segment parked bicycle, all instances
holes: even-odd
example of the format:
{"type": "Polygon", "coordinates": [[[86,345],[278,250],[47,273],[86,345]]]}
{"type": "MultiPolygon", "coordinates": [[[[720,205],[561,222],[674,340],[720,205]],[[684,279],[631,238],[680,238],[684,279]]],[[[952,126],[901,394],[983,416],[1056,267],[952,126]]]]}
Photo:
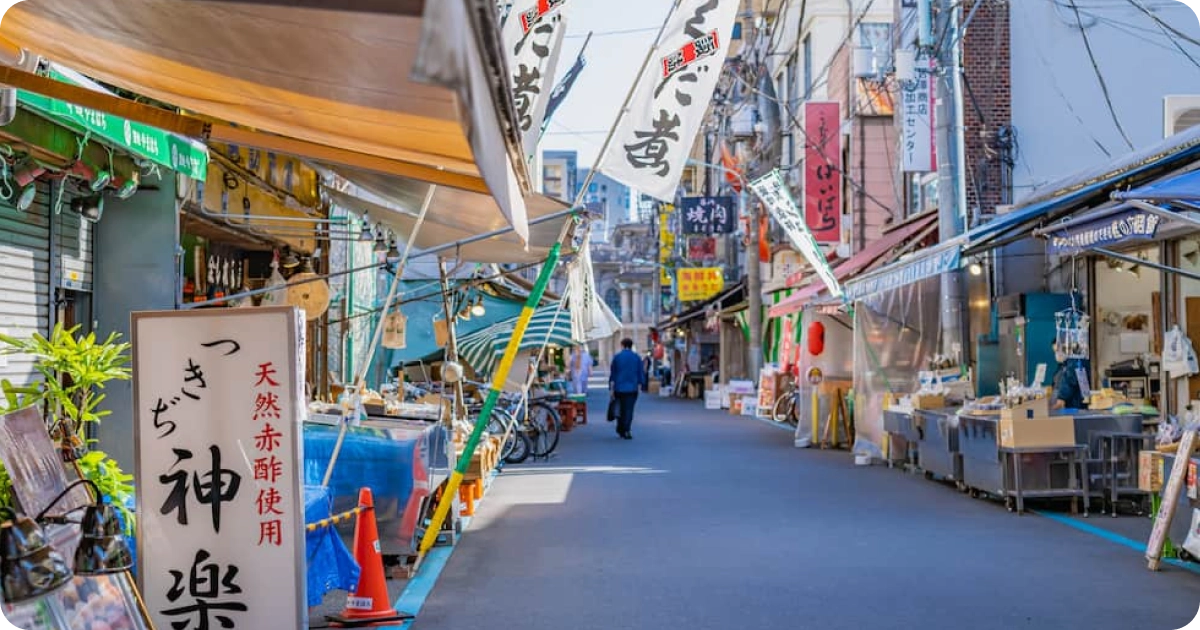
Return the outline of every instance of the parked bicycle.
{"type": "Polygon", "coordinates": [[[800,390],[793,381],[789,380],[785,386],[785,391],[777,395],[776,401],[772,410],[772,417],[776,422],[790,424],[794,426],[798,425],[799,402],[800,390]]]}

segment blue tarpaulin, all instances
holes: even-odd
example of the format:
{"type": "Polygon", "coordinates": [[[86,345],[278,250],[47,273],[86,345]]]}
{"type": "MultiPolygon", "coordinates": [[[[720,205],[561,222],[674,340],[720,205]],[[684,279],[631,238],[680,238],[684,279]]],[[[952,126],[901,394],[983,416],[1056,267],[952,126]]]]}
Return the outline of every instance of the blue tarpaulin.
{"type": "MultiPolygon", "coordinates": [[[[360,568],[340,537],[336,529],[332,527],[324,527],[306,533],[307,603],[309,607],[319,606],[327,593],[333,590],[354,591],[360,575],[360,568]]],[[[318,485],[305,487],[305,523],[315,523],[332,516],[332,500],[327,488],[318,485]]]]}

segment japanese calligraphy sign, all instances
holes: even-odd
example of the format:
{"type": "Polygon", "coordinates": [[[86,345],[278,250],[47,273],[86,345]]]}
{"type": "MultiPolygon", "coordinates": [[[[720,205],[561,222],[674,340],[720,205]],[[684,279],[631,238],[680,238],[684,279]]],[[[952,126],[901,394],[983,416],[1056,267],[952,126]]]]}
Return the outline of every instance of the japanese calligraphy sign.
{"type": "Polygon", "coordinates": [[[749,187],[762,202],[770,214],[784,230],[793,246],[803,255],[824,283],[833,297],[842,297],[842,290],[818,245],[805,222],[802,214],[777,168],[771,172],[751,182],[749,187]]]}
{"type": "Polygon", "coordinates": [[[678,299],[682,302],[707,300],[719,294],[724,288],[724,277],[720,268],[682,268],[677,271],[678,283],[678,299]]]}
{"type": "Polygon", "coordinates": [[[652,54],[651,62],[637,80],[627,113],[620,119],[611,145],[600,161],[600,170],[611,177],[650,196],[666,201],[674,200],[684,165],[706,112],[726,57],[739,0],[681,0],[668,18],[661,37],[652,54]]]}
{"type": "Polygon", "coordinates": [[[302,484],[303,342],[304,321],[302,312],[291,307],[244,310],[147,312],[132,314],[135,441],[138,483],[138,576],[146,605],[157,627],[190,630],[214,628],[307,628],[306,574],[302,484]]]}
{"type": "Polygon", "coordinates": [[[659,204],[658,214],[659,238],[659,250],[658,261],[660,265],[660,284],[664,287],[672,286],[672,278],[667,267],[672,263],[676,243],[675,234],[671,227],[671,221],[674,208],[673,204],[659,204]]]}
{"type": "Polygon", "coordinates": [[[804,108],[804,120],[806,141],[804,171],[805,175],[805,220],[815,240],[820,243],[836,243],[841,241],[842,187],[841,158],[841,134],[839,118],[839,102],[806,102],[804,108]]]}
{"type": "Polygon", "coordinates": [[[1131,210],[1081,224],[1063,228],[1050,234],[1049,249],[1051,253],[1076,253],[1090,248],[1106,246],[1128,241],[1154,238],[1162,219],[1159,215],[1139,210],[1131,210]]]}
{"type": "Polygon", "coordinates": [[[920,70],[934,67],[934,62],[927,53],[921,52],[917,54],[915,65],[918,70],[915,80],[901,82],[900,89],[901,113],[900,128],[901,170],[908,172],[931,172],[937,170],[935,134],[935,73],[920,70]]]}
{"type": "Polygon", "coordinates": [[[948,241],[868,275],[856,279],[846,285],[846,299],[853,302],[882,292],[894,290],[959,268],[961,261],[962,240],[948,241]]]}
{"type": "Polygon", "coordinates": [[[728,234],[734,232],[738,211],[736,198],[731,196],[719,197],[686,197],[682,199],[680,206],[683,218],[683,234],[689,234],[710,235],[715,234],[728,234]]]}
{"type": "Polygon", "coordinates": [[[507,57],[513,96],[526,159],[531,161],[536,152],[551,93],[554,87],[554,73],[566,28],[564,12],[565,0],[516,0],[503,27],[503,43],[507,57]]]}

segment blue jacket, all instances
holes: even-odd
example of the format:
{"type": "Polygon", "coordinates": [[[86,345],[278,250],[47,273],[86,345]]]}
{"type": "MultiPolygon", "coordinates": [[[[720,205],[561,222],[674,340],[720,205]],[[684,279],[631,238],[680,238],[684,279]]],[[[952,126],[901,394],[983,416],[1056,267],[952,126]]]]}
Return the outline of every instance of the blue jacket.
{"type": "Polygon", "coordinates": [[[614,393],[636,393],[640,388],[648,387],[648,379],[643,367],[641,358],[631,350],[622,350],[611,360],[609,382],[614,393]]]}

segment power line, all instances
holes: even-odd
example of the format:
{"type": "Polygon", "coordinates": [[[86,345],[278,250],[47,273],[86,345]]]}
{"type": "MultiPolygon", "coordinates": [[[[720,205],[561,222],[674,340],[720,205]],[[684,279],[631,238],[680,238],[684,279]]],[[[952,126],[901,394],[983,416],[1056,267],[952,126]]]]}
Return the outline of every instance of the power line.
{"type": "Polygon", "coordinates": [[[1131,151],[1135,148],[1119,119],[1115,111],[1106,81],[1095,57],[1090,40],[1083,25],[1079,9],[1074,0],[1068,0],[1074,12],[1079,30],[1092,66],[1102,91],[1107,108],[1115,125],[1131,151]]]}
{"type": "MultiPolygon", "coordinates": [[[[597,31],[592,33],[593,37],[615,36],[633,34],[657,31],[660,26],[656,26],[604,31],[597,31]]],[[[577,39],[587,37],[586,33],[579,34],[565,35],[563,39],[577,39]]]]}

